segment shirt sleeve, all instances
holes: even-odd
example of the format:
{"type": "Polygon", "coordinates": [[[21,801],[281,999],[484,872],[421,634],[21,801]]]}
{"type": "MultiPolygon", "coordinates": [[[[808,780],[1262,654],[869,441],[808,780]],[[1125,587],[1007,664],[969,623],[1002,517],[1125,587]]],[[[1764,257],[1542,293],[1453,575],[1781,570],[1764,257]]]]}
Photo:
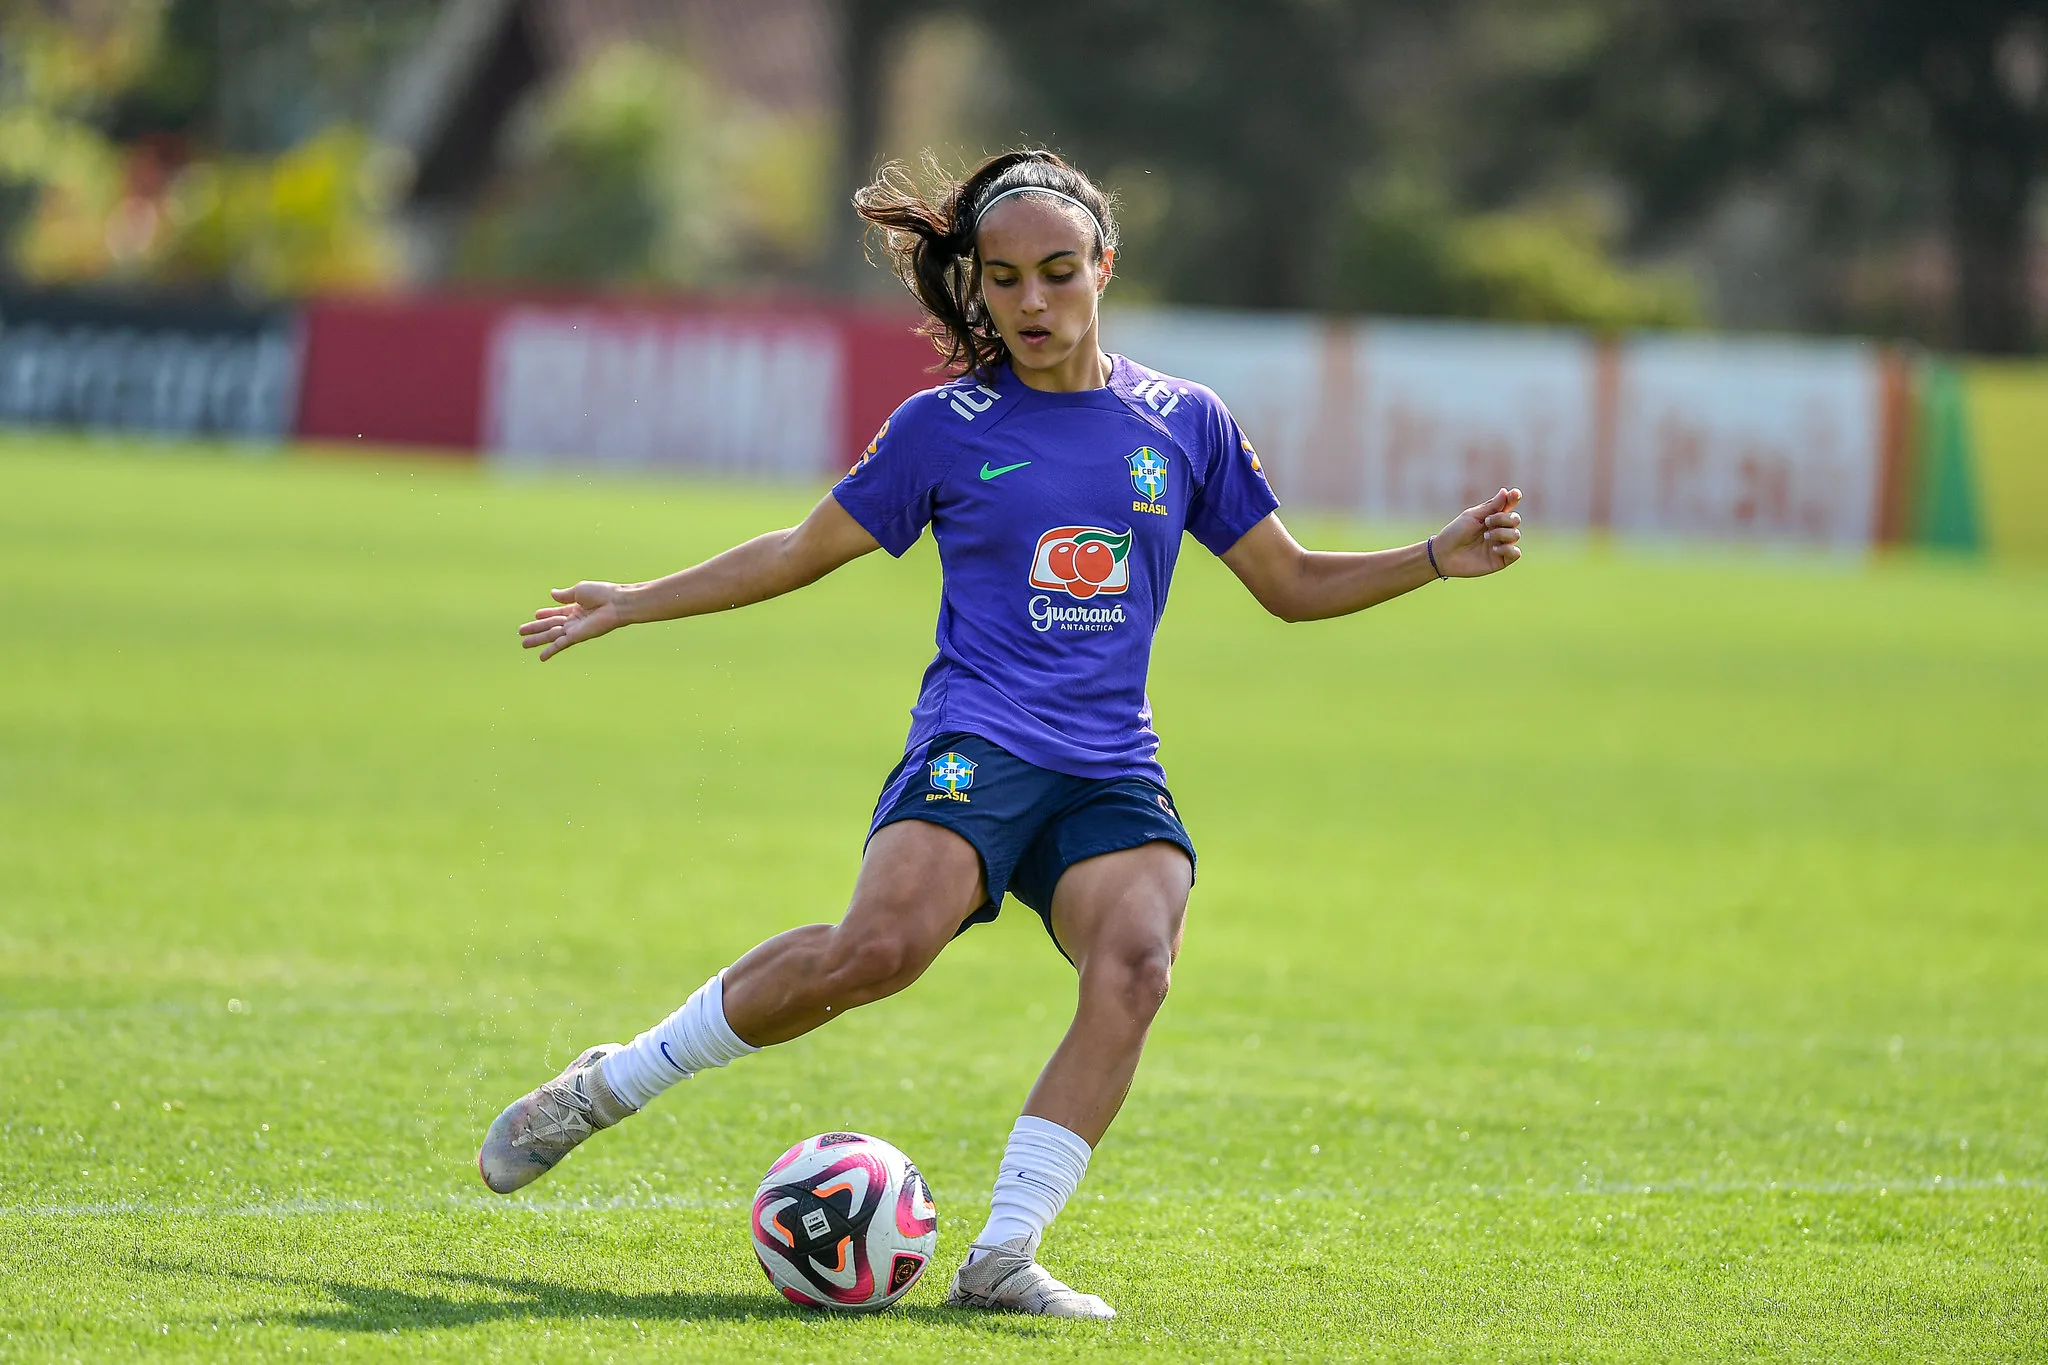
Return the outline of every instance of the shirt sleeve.
{"type": "Polygon", "coordinates": [[[926,438],[927,425],[921,421],[920,401],[929,395],[919,395],[903,403],[883,425],[847,474],[832,488],[833,498],[893,556],[900,557],[917,542],[933,515],[937,489],[951,461],[951,455],[926,438]]]}
{"type": "Polygon", "coordinates": [[[1257,453],[1221,400],[1211,397],[1209,417],[1195,458],[1206,466],[1190,503],[1186,529],[1215,556],[1227,553],[1243,535],[1280,506],[1263,472],[1257,453]]]}

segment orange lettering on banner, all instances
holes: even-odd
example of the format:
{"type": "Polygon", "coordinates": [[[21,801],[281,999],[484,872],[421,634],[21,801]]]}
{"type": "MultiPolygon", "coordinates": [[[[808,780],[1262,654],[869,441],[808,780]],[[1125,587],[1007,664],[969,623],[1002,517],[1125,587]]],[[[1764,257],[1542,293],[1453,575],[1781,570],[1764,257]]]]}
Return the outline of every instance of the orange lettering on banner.
{"type": "Polygon", "coordinates": [[[1314,405],[1304,455],[1304,488],[1308,500],[1329,507],[1355,510],[1363,507],[1366,455],[1357,382],[1360,349],[1354,345],[1354,331],[1363,331],[1341,321],[1331,321],[1321,328],[1319,379],[1312,401],[1314,405]]]}
{"type": "Polygon", "coordinates": [[[1734,511],[1735,522],[1746,531],[1787,525],[1793,521],[1791,462],[1784,452],[1759,442],[1746,442],[1737,461],[1737,492],[1734,511]]]}
{"type": "Polygon", "coordinates": [[[1656,426],[1656,504],[1661,522],[1676,527],[1703,520],[1705,509],[1693,490],[1704,463],[1705,431],[1668,411],[1656,426]]]}
{"type": "Polygon", "coordinates": [[[1456,500],[1460,506],[1471,506],[1491,496],[1499,489],[1518,482],[1514,472],[1513,451],[1507,438],[1499,431],[1482,431],[1468,438],[1463,447],[1460,471],[1462,477],[1456,500]]]}
{"type": "Polygon", "coordinates": [[[1620,393],[1620,352],[1612,338],[1597,343],[1593,368],[1591,482],[1588,520],[1592,527],[1604,531],[1612,526],[1615,461],[1620,393]]]}
{"type": "Polygon", "coordinates": [[[1429,466],[1434,462],[1438,422],[1435,414],[1398,400],[1389,405],[1384,450],[1386,504],[1391,508],[1406,509],[1427,492],[1429,466]],[[1410,489],[1411,480],[1419,486],[1414,491],[1410,489]]]}

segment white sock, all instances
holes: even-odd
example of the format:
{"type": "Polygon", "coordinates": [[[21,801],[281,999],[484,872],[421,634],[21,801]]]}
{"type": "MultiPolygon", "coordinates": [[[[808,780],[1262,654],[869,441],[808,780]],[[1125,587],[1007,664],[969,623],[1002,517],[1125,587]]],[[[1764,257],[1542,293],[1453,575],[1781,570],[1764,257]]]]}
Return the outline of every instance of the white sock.
{"type": "MultiPolygon", "coordinates": [[[[1034,1254],[1041,1236],[1077,1188],[1086,1171],[1092,1150],[1082,1138],[1056,1123],[1028,1115],[1018,1118],[1008,1141],[993,1192],[989,1222],[974,1240],[976,1247],[995,1247],[1021,1236],[1027,1237],[1034,1254]]],[[[978,1250],[970,1253],[970,1263],[982,1253],[978,1250]]]]}
{"type": "Polygon", "coordinates": [[[605,1080],[616,1096],[639,1109],[674,1084],[702,1070],[723,1066],[738,1058],[761,1050],[739,1038],[726,1021],[722,1000],[722,975],[713,977],[670,1016],[599,1062],[605,1080]]]}

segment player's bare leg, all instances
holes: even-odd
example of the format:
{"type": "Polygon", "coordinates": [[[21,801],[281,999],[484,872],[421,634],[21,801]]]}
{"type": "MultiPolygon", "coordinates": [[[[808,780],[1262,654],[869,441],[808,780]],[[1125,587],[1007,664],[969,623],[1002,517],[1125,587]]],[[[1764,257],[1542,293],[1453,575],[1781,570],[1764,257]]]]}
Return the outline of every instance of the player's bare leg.
{"type": "Polygon", "coordinates": [[[669,1020],[627,1046],[605,1044],[587,1050],[554,1079],[505,1108],[489,1128],[479,1153],[479,1170],[490,1189],[507,1194],[539,1178],[595,1132],[632,1116],[651,1094],[632,1083],[656,1071],[655,1089],[710,1065],[807,1033],[850,1009],[895,994],[919,978],[985,896],[978,854],[965,839],[949,830],[919,821],[901,821],[877,831],[868,846],[846,916],[836,925],[808,925],[768,939],[710,982],[669,1020]],[[660,1060],[649,1063],[631,1054],[657,1050],[660,1060]]]}
{"type": "Polygon", "coordinates": [[[953,1281],[949,1304],[1056,1316],[1107,1319],[1116,1315],[1099,1297],[1070,1289],[1036,1264],[1035,1254],[1042,1229],[1078,1183],[1092,1148],[1101,1140],[1128,1093],[1151,1023],[1164,1002],[1181,937],[1193,870],[1186,855],[1173,844],[1158,842],[1077,863],[1067,870],[1055,891],[1052,920],[1055,933],[1080,972],[1075,1020],[1033,1089],[1007,1151],[990,1223],[953,1281]]]}
{"type": "Polygon", "coordinates": [[[1100,1142],[1127,1096],[1152,1022],[1165,1001],[1180,945],[1193,874],[1187,855],[1172,843],[1155,842],[1073,864],[1054,892],[1053,931],[1079,972],[1076,1018],[1028,1096],[1023,1112],[1061,1124],[1093,1145],[1100,1142]]]}
{"type": "Polygon", "coordinates": [[[883,827],[870,840],[848,911],[837,925],[814,924],[791,930],[760,944],[724,972],[725,1011],[733,1030],[753,1046],[763,1047],[797,1038],[850,1009],[893,995],[918,979],[985,898],[979,856],[964,837],[938,825],[906,819],[883,827]]]}

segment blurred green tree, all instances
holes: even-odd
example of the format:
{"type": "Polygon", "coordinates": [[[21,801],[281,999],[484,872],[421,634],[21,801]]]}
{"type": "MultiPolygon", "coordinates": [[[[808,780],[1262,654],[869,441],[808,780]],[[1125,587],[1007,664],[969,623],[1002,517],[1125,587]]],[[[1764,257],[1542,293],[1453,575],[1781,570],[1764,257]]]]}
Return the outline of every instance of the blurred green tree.
{"type": "Polygon", "coordinates": [[[913,23],[941,10],[967,8],[954,0],[839,0],[839,65],[842,115],[832,189],[834,217],[830,219],[824,274],[828,283],[844,292],[888,291],[884,275],[870,267],[860,233],[850,226],[851,197],[874,176],[882,158],[882,132],[891,59],[913,23]]]}
{"type": "Polygon", "coordinates": [[[2031,275],[2043,158],[2048,152],[2048,0],[1407,0],[1276,0],[1253,7],[1222,0],[1047,0],[980,10],[1023,88],[1016,121],[1070,150],[1125,189],[1129,204],[1128,282],[1148,295],[1234,305],[1524,312],[1648,320],[1697,314],[1669,274],[1620,264],[1647,255],[1688,257],[1723,290],[1773,291],[1763,310],[1793,326],[1905,327],[1986,351],[2019,351],[2041,340],[2031,275]],[[1758,223],[1787,278],[1765,285],[1712,254],[1734,221],[1758,223]],[[1954,259],[1954,327],[1922,311],[1949,291],[1940,261],[1954,259]],[[1590,197],[1612,201],[1599,215],[1555,208],[1590,197]],[[1387,185],[1423,186],[1422,200],[1388,198],[1387,185]],[[1765,218],[1727,218],[1761,202],[1765,218]]]}
{"type": "Polygon", "coordinates": [[[1331,217],[1347,193],[1354,169],[1372,153],[1383,124],[1351,76],[1373,43],[1395,27],[1429,24],[1428,6],[1416,0],[1332,4],[1325,0],[1270,0],[1254,6],[1227,0],[1186,0],[1169,8],[1142,0],[1044,0],[1029,7],[995,6],[986,13],[1017,80],[1030,92],[1019,115],[1079,160],[1145,200],[1132,227],[1134,280],[1148,293],[1190,302],[1251,307],[1319,306],[1327,281],[1331,217]]]}
{"type": "Polygon", "coordinates": [[[1456,157],[1481,121],[1461,105],[1478,83],[1464,26],[1476,4],[1410,0],[1277,0],[1254,7],[1218,0],[1187,0],[1168,9],[1138,0],[1048,0],[1030,10],[992,11],[1016,78],[1032,93],[1020,112],[1116,184],[1127,199],[1127,277],[1141,296],[1232,306],[1362,310],[1620,326],[1688,324],[1701,319],[1695,290],[1673,273],[1634,270],[1614,259],[1624,235],[1595,212],[1549,204],[1463,209],[1456,157]],[[1384,162],[1402,165],[1402,174],[1374,177],[1384,162]]]}
{"type": "Polygon", "coordinates": [[[0,191],[0,225],[19,271],[18,244],[39,218],[71,230],[50,233],[35,265],[62,270],[74,259],[83,267],[108,260],[108,219],[123,197],[123,157],[98,125],[114,101],[147,69],[154,49],[159,16],[155,7],[115,7],[93,15],[91,23],[67,23],[30,0],[0,0],[0,191]]]}
{"type": "Polygon", "coordinates": [[[1399,187],[1360,199],[1340,230],[1329,298],[1333,307],[1394,315],[1451,316],[1578,325],[1606,331],[1645,326],[1697,327],[1705,320],[1695,282],[1677,271],[1633,269],[1617,263],[1606,249],[1617,236],[1614,224],[1591,204],[1562,203],[1510,211],[1461,215],[1442,195],[1416,187],[1399,187]]]}
{"type": "Polygon", "coordinates": [[[832,148],[829,128],[818,118],[765,112],[724,96],[686,58],[645,45],[622,41],[599,52],[558,87],[525,106],[508,138],[507,164],[472,215],[456,251],[455,274],[470,279],[697,287],[741,280],[796,276],[811,268],[821,249],[832,148]]]}
{"type": "Polygon", "coordinates": [[[8,264],[15,274],[42,284],[115,279],[274,295],[382,282],[397,266],[382,223],[388,168],[368,138],[344,115],[369,103],[365,73],[428,12],[425,0],[244,0],[110,0],[102,4],[52,5],[3,0],[0,11],[0,163],[8,264]],[[268,87],[275,99],[250,98],[268,87]]]}
{"type": "Polygon", "coordinates": [[[477,279],[529,279],[553,283],[594,280],[629,283],[658,281],[672,271],[686,277],[710,226],[704,208],[710,197],[690,173],[706,164],[704,92],[694,70],[645,48],[621,44],[591,62],[550,99],[527,109],[507,154],[509,165],[475,212],[458,246],[455,273],[477,279]]]}
{"type": "Polygon", "coordinates": [[[1494,119],[1499,160],[1530,165],[1554,161],[1560,144],[1611,169],[1632,189],[1644,232],[1694,219],[1734,184],[1820,160],[1839,176],[1845,162],[1884,163],[1884,176],[1921,140],[1938,156],[1946,184],[1947,232],[1957,266],[1956,336],[1966,348],[1985,352],[2023,351],[2040,340],[2030,285],[2035,200],[2048,150],[2048,0],[1686,0],[1543,0],[1572,34],[1502,85],[1494,119]]]}

